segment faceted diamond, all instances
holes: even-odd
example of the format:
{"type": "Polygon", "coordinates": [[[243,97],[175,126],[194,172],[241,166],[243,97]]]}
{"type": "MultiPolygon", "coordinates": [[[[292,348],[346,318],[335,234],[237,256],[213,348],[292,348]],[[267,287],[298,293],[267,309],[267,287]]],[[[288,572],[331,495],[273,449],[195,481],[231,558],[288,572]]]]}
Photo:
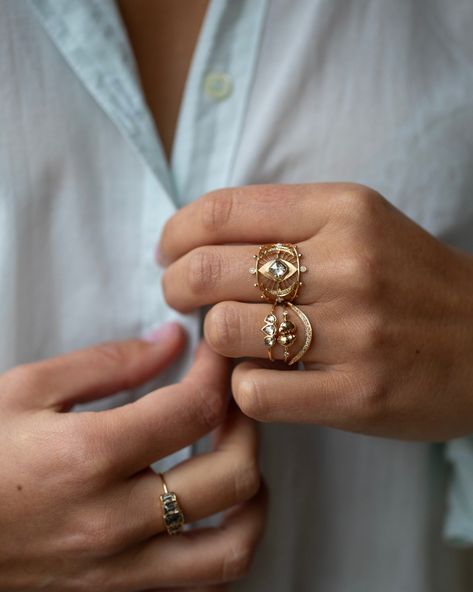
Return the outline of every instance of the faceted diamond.
{"type": "Polygon", "coordinates": [[[275,315],[271,313],[265,317],[265,322],[271,323],[275,323],[276,321],[277,320],[275,315]]]}
{"type": "Polygon", "coordinates": [[[182,518],[180,512],[175,513],[167,515],[165,518],[165,522],[167,526],[178,524],[182,522],[182,518]]]}
{"type": "Polygon", "coordinates": [[[265,345],[268,347],[272,347],[275,345],[276,341],[276,339],[272,337],[265,337],[264,340],[265,345]]]}
{"type": "Polygon", "coordinates": [[[276,259],[269,268],[270,273],[274,276],[274,278],[278,280],[282,280],[289,271],[288,267],[281,259],[276,259]]]}
{"type": "Polygon", "coordinates": [[[268,335],[271,336],[275,335],[276,331],[276,327],[273,325],[267,325],[263,327],[262,331],[268,335]]]}
{"type": "Polygon", "coordinates": [[[285,346],[289,346],[290,345],[295,341],[296,337],[294,334],[283,334],[278,336],[278,341],[281,345],[285,346]]]}
{"type": "Polygon", "coordinates": [[[295,329],[295,325],[290,321],[284,321],[280,324],[279,331],[281,333],[287,332],[292,333],[295,329]]]}

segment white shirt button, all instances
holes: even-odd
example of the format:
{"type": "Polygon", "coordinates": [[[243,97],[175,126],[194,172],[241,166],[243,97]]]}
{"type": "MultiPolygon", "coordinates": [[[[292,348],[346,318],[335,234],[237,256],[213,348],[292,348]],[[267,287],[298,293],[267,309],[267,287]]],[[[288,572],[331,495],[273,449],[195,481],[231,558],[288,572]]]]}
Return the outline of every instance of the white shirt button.
{"type": "Polygon", "coordinates": [[[227,73],[211,72],[204,77],[204,91],[207,97],[215,101],[220,101],[225,99],[232,93],[232,79],[227,73]]]}

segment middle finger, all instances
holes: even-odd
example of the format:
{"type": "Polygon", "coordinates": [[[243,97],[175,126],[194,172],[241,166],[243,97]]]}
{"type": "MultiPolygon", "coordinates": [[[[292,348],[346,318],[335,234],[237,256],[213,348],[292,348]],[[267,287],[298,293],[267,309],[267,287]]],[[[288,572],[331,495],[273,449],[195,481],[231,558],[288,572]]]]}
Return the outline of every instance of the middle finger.
{"type": "MultiPolygon", "coordinates": [[[[175,491],[187,523],[191,523],[213,515],[244,502],[256,494],[260,486],[260,475],[257,463],[257,430],[254,422],[242,414],[235,406],[229,414],[225,422],[218,430],[218,439],[214,451],[196,456],[175,466],[165,473],[165,478],[169,491],[175,491]]],[[[139,542],[165,531],[159,498],[163,490],[161,477],[149,469],[126,481],[106,494],[102,501],[109,510],[104,512],[99,508],[99,515],[112,518],[114,529],[111,542],[113,547],[125,547],[132,543],[139,542]]]]}
{"type": "MultiPolygon", "coordinates": [[[[167,268],[162,279],[164,295],[169,305],[181,312],[185,313],[199,307],[227,300],[236,300],[242,302],[261,302],[261,293],[256,285],[256,276],[251,274],[249,270],[255,265],[254,255],[258,253],[258,245],[214,245],[201,247],[189,252],[167,268]]],[[[306,273],[301,274],[300,279],[303,283],[298,295],[298,303],[306,304],[325,298],[324,292],[328,286],[334,287],[340,274],[340,258],[336,258],[323,241],[313,239],[312,243],[304,242],[297,246],[302,256],[301,262],[308,268],[306,273]]]]}

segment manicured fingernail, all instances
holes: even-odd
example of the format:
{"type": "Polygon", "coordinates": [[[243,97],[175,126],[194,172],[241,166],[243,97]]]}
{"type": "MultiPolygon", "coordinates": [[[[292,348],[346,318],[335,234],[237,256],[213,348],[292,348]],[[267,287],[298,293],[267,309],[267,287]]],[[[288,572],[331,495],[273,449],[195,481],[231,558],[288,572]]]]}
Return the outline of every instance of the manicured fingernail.
{"type": "Polygon", "coordinates": [[[169,322],[161,326],[150,331],[143,336],[142,339],[150,343],[155,343],[159,342],[176,337],[180,330],[181,330],[181,326],[176,322],[169,322]]]}

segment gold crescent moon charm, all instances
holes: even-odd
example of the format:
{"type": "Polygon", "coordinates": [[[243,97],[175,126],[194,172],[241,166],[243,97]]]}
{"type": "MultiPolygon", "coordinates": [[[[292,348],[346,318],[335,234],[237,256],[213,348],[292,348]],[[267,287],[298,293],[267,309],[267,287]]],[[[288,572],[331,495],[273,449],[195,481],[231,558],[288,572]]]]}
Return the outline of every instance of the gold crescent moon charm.
{"type": "Polygon", "coordinates": [[[293,311],[299,318],[303,324],[305,329],[305,340],[303,345],[301,349],[288,361],[288,365],[292,365],[298,362],[303,357],[310,347],[312,342],[313,336],[313,331],[312,326],[307,316],[304,314],[300,308],[290,302],[287,302],[286,305],[290,307],[293,311]]]}

